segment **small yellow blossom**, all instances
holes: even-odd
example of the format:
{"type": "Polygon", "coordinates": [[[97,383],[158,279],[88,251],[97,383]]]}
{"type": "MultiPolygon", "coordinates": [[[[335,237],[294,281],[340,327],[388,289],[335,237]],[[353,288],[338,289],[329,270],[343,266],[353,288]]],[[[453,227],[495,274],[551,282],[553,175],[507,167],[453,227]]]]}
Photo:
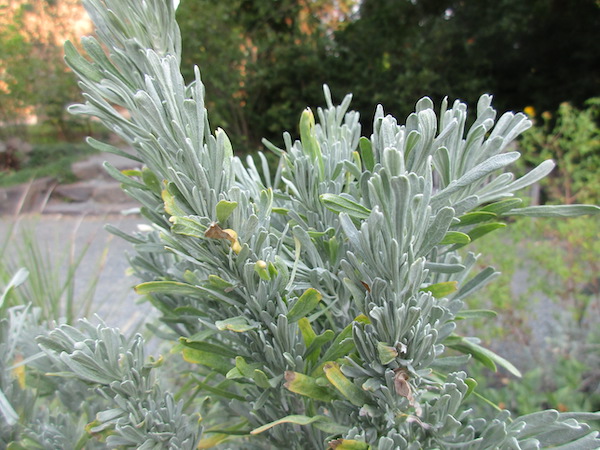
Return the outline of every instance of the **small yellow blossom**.
{"type": "Polygon", "coordinates": [[[532,118],[535,117],[536,113],[535,108],[532,106],[528,106],[524,108],[524,113],[527,115],[532,118]]]}

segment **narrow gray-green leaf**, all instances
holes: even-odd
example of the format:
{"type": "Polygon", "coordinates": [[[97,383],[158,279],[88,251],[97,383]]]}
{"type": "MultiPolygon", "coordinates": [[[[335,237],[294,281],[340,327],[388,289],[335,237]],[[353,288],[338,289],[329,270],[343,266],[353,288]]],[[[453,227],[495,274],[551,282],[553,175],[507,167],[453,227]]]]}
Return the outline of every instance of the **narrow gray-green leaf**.
{"type": "Polygon", "coordinates": [[[515,209],[511,210],[504,214],[512,216],[516,215],[534,217],[572,217],[584,215],[594,215],[600,213],[600,207],[593,205],[588,205],[577,204],[573,205],[551,205],[533,206],[515,209]]]}
{"type": "Polygon", "coordinates": [[[339,195],[326,193],[321,195],[320,198],[323,204],[329,209],[338,213],[345,213],[352,217],[360,219],[364,219],[368,218],[371,212],[369,209],[362,205],[339,195]]]}

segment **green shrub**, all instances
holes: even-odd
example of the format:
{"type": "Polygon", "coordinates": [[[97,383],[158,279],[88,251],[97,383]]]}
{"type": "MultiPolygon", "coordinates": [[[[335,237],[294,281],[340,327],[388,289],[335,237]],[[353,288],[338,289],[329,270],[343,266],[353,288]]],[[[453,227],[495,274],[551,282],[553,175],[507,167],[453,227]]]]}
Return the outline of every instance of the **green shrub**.
{"type": "MultiPolygon", "coordinates": [[[[523,414],[546,407],[572,411],[577,410],[593,411],[600,409],[600,353],[597,345],[600,322],[596,312],[600,307],[599,262],[598,217],[582,217],[557,222],[520,220],[511,227],[479,242],[475,247],[485,255],[484,262],[502,268],[503,273],[498,283],[489,284],[470,304],[475,308],[490,308],[503,312],[500,321],[475,324],[474,328],[485,342],[498,348],[510,346],[512,358],[521,362],[520,367],[525,371],[523,380],[510,379],[504,375],[490,374],[486,379],[478,378],[482,384],[486,384],[493,390],[480,389],[485,395],[523,414]],[[519,248],[518,252],[504,252],[507,241],[519,248]],[[541,321],[539,315],[547,316],[541,321]]],[[[597,99],[590,99],[587,109],[580,111],[565,103],[556,114],[542,113],[538,123],[520,139],[519,144],[528,164],[538,164],[547,157],[557,158],[559,170],[540,182],[544,198],[550,203],[571,203],[575,201],[597,201],[600,195],[596,174],[600,147],[600,131],[597,124],[597,99]]]]}
{"type": "Polygon", "coordinates": [[[0,186],[5,187],[28,182],[34,179],[45,177],[50,177],[54,178],[61,183],[67,183],[76,181],[76,177],[71,170],[71,164],[88,156],[97,151],[84,144],[75,144],[63,142],[59,143],[43,145],[34,145],[28,154],[19,156],[23,161],[18,171],[4,172],[0,178],[0,186]]]}
{"type": "MultiPolygon", "coordinates": [[[[60,368],[48,358],[44,358],[33,338],[47,335],[51,325],[73,323],[78,318],[92,313],[92,298],[104,261],[98,261],[96,273],[89,282],[84,294],[75,296],[75,282],[81,283],[79,273],[88,246],[75,252],[73,237],[62,235],[64,252],[50,252],[44,243],[36,241],[34,232],[16,218],[0,243],[0,448],[23,449],[58,449],[105,448],[105,444],[92,438],[85,428],[86,424],[93,421],[97,413],[111,407],[111,401],[103,398],[88,384],[77,380],[65,373],[59,374],[60,368]]],[[[89,332],[102,333],[105,340],[111,335],[120,340],[123,346],[119,353],[126,354],[135,341],[138,346],[141,339],[129,340],[102,324],[96,329],[88,324],[89,332]]]]}
{"type": "MultiPolygon", "coordinates": [[[[595,414],[563,414],[551,409],[512,419],[506,410],[493,416],[473,415],[464,400],[475,391],[477,382],[460,369],[472,358],[492,369],[499,365],[518,375],[516,367],[463,334],[458,320],[491,315],[468,307],[465,300],[495,276],[494,269],[475,270],[477,258],[472,252],[462,259],[457,249],[501,226],[509,216],[568,216],[599,212],[600,207],[580,205],[525,207],[512,194],[547,175],[554,163],[544,162],[517,181],[503,170],[520,156],[505,149],[531,123],[523,114],[506,113],[496,123],[490,95],[480,97],[473,126],[466,131],[466,105],[444,102],[438,117],[429,98],[421,99],[404,126],[377,107],[372,137],[360,137],[359,115],[349,110],[350,95],[337,107],[325,86],[326,108],[317,110],[318,124],[309,109],[301,114],[298,141],[285,132],[283,148],[264,142],[281,160],[273,176],[263,155],[244,164],[236,158],[224,130],[210,130],[198,69],[195,81],[185,86],[179,70],[180,38],[171,1],[90,0],[85,2],[109,55],[95,38],[83,38],[86,59],[67,43],[66,59],[80,79],[89,103],[71,108],[74,113],[94,115],[133,146],[145,168],[124,173],[107,169],[140,204],[142,214],[152,223],[151,230],[131,236],[112,230],[136,244],[131,266],[142,282],[135,288],[161,312],[163,326],[156,329],[163,337],[176,341],[174,348],[190,364],[176,397],[162,392],[152,378],[156,360],[145,363],[139,340],[129,344],[113,330],[84,324],[81,331],[65,325],[37,339],[47,358],[61,371],[99,391],[113,406],[99,412],[89,430],[109,447],[144,448],[205,448],[219,444],[241,448],[351,448],[355,449],[430,448],[537,448],[566,444],[589,449],[598,447],[597,433],[579,420],[598,418],[595,414]],[[121,115],[113,105],[127,107],[129,115],[121,115]]],[[[112,152],[117,149],[92,141],[94,147],[112,152]]]]}
{"type": "Polygon", "coordinates": [[[555,114],[547,112],[542,113],[540,117],[535,118],[536,124],[519,142],[525,161],[532,165],[536,165],[545,159],[552,158],[558,162],[556,171],[542,182],[546,195],[550,201],[564,203],[584,202],[597,203],[600,198],[600,181],[597,173],[600,162],[600,130],[598,123],[600,116],[600,98],[587,100],[585,109],[579,110],[568,103],[563,103],[555,114]]]}

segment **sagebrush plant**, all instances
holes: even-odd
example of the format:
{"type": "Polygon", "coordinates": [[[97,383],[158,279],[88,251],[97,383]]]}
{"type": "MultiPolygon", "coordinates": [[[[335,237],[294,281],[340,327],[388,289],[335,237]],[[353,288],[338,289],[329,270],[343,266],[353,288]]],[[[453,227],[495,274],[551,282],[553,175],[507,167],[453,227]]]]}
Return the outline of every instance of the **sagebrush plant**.
{"type": "MultiPolygon", "coordinates": [[[[477,385],[462,369],[472,356],[490,368],[500,364],[517,375],[517,368],[458,331],[459,320],[493,313],[470,310],[465,300],[497,274],[491,267],[472,275],[477,256],[458,257],[456,249],[503,225],[502,218],[513,215],[565,216],[599,212],[599,207],[582,205],[525,207],[512,194],[547,175],[555,164],[547,160],[519,180],[503,170],[520,156],[506,149],[512,140],[531,125],[525,114],[506,113],[496,123],[490,95],[481,96],[473,125],[466,131],[466,106],[457,101],[450,107],[444,100],[438,118],[428,97],[420,100],[404,126],[377,107],[372,137],[361,137],[358,113],[349,111],[350,95],[337,107],[325,86],[326,108],[317,110],[318,125],[309,109],[301,114],[299,141],[284,133],[284,149],[264,142],[281,160],[273,176],[263,154],[243,162],[236,158],[224,130],[211,131],[204,106],[204,90],[197,67],[195,81],[186,86],[180,72],[180,37],[171,1],[85,0],[100,39],[82,38],[87,59],[66,43],[66,60],[80,80],[87,103],[72,107],[74,113],[95,116],[135,148],[132,158],[142,168],[121,173],[107,164],[106,168],[140,204],[142,213],[153,225],[153,231],[129,236],[113,231],[134,242],[137,253],[130,261],[142,283],[136,287],[161,313],[184,358],[192,364],[178,404],[167,394],[154,394],[140,352],[121,350],[119,340],[90,328],[61,327],[38,341],[50,360],[80,380],[97,385],[104,396],[113,396],[119,407],[98,414],[91,432],[105,437],[108,447],[173,448],[205,448],[220,444],[228,448],[537,448],[571,443],[579,448],[597,448],[597,432],[577,420],[596,419],[596,414],[562,414],[548,410],[513,419],[506,410],[491,418],[477,417],[463,403],[477,385]],[[200,412],[202,420],[199,426],[187,412],[200,412]]],[[[91,139],[90,144],[99,150],[122,153],[115,148],[91,139]]]]}

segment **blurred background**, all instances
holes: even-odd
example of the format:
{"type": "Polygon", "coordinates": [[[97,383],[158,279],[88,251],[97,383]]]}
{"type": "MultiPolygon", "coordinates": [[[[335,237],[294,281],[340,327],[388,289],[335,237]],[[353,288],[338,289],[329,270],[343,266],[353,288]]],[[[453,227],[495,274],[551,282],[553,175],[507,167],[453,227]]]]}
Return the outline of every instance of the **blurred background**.
{"type": "MultiPolygon", "coordinates": [[[[361,113],[366,136],[377,103],[400,120],[408,115],[420,97],[428,95],[437,103],[445,96],[473,105],[482,93],[493,93],[497,110],[555,111],[565,101],[579,108],[600,92],[600,8],[597,0],[327,0],[182,0],[177,13],[183,39],[182,71],[189,82],[193,77],[193,65],[200,65],[213,127],[222,126],[236,142],[239,152],[258,149],[262,137],[278,140],[283,130],[292,129],[304,107],[323,104],[322,84],[327,82],[338,100],[351,91],[354,95],[353,107],[361,113]]],[[[17,135],[33,144],[66,140],[77,142],[94,128],[67,115],[65,106],[81,100],[75,81],[63,63],[62,43],[67,39],[77,43],[81,35],[93,32],[78,0],[3,0],[0,10],[0,134],[5,139],[17,135]]]]}
{"type": "MultiPolygon", "coordinates": [[[[322,85],[326,82],[339,102],[347,92],[355,95],[351,106],[362,114],[363,135],[369,136],[375,107],[379,103],[402,123],[420,97],[427,95],[438,105],[444,96],[465,101],[473,111],[480,94],[493,93],[497,110],[526,111],[535,125],[517,144],[523,154],[517,171],[523,171],[550,157],[558,162],[557,170],[531,193],[530,203],[599,203],[600,120],[600,1],[592,0],[181,0],[177,15],[183,39],[182,70],[187,82],[193,81],[193,65],[200,66],[212,128],[225,128],[238,155],[259,151],[263,136],[280,146],[285,129],[297,136],[297,125],[302,109],[323,105],[322,85]]],[[[501,374],[486,374],[490,400],[524,414],[545,406],[565,410],[600,410],[600,251],[598,218],[580,218],[567,221],[525,220],[481,240],[476,249],[485,255],[481,264],[495,264],[504,275],[473,301],[472,307],[500,310],[500,318],[492,323],[475,323],[473,332],[527,372],[520,382],[501,374]],[[518,253],[504,251],[508,244],[518,248],[518,253]]],[[[2,0],[0,7],[0,188],[23,183],[35,178],[50,177],[62,184],[75,181],[70,164],[93,153],[83,142],[84,135],[117,142],[95,121],[70,116],[64,108],[82,100],[76,81],[63,62],[62,44],[67,38],[77,44],[81,35],[94,33],[79,0],[2,0]]]]}

